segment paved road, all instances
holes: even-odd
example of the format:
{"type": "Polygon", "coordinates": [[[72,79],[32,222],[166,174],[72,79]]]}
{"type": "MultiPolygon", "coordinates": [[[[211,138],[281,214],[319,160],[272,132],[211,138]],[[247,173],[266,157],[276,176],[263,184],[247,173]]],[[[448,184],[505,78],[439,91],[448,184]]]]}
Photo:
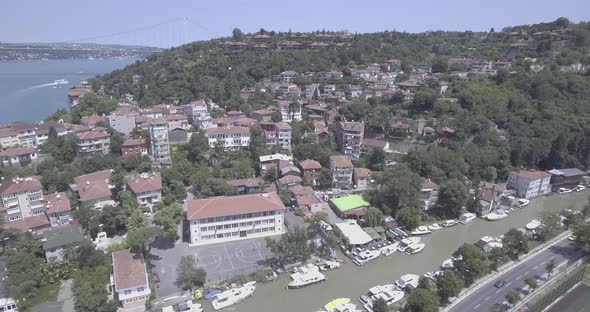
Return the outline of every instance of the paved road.
{"type": "Polygon", "coordinates": [[[546,263],[552,260],[555,262],[556,268],[552,274],[554,274],[565,269],[568,261],[573,262],[583,257],[583,253],[575,247],[573,243],[564,238],[556,244],[533,257],[526,260],[498,277],[482,287],[454,306],[450,311],[462,312],[481,311],[489,311],[497,303],[502,304],[505,300],[506,293],[511,290],[516,290],[521,292],[521,296],[527,295],[528,287],[525,285],[524,280],[528,275],[537,278],[539,285],[547,280],[546,263]],[[506,285],[499,289],[493,284],[502,279],[506,281],[506,285]]]}

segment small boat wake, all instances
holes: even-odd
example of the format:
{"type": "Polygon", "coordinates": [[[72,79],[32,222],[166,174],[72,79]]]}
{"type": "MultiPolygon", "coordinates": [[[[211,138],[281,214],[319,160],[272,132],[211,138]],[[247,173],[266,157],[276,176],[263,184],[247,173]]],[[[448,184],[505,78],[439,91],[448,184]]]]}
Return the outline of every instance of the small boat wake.
{"type": "Polygon", "coordinates": [[[70,82],[64,79],[59,79],[49,83],[34,86],[21,90],[22,91],[23,91],[40,88],[52,86],[56,86],[69,83],[70,82]]]}

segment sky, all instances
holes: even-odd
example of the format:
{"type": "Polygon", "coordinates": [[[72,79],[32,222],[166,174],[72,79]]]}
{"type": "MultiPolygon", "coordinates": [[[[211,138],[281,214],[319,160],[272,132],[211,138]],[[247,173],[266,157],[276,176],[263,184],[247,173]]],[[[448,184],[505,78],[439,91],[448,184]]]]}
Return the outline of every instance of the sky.
{"type": "Polygon", "coordinates": [[[95,1],[73,0],[7,0],[0,4],[0,42],[90,42],[124,44],[135,44],[167,47],[181,43],[230,35],[233,28],[239,28],[245,32],[255,32],[261,28],[279,31],[345,30],[362,33],[389,30],[420,32],[431,30],[476,31],[487,31],[492,27],[499,31],[506,26],[547,22],[563,16],[573,21],[590,21],[590,0],[498,0],[492,1],[470,0],[383,0],[361,1],[305,0],[291,1],[269,0],[252,1],[236,0],[101,0],[95,1]]]}

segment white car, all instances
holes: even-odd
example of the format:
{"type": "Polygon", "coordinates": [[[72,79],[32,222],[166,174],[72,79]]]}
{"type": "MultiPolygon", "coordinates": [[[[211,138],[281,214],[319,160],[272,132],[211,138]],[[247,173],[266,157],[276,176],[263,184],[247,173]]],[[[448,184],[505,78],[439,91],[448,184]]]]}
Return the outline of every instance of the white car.
{"type": "Polygon", "coordinates": [[[577,192],[578,192],[582,191],[586,189],[586,187],[582,185],[578,185],[573,189],[577,192]]]}
{"type": "Polygon", "coordinates": [[[559,188],[557,192],[560,194],[566,194],[572,192],[572,190],[567,188],[559,188]]]}

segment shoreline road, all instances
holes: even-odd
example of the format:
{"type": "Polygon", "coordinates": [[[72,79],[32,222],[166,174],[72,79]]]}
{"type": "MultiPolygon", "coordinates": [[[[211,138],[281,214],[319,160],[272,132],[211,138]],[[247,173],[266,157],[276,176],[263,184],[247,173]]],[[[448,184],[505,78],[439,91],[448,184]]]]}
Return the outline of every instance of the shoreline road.
{"type": "Polygon", "coordinates": [[[549,261],[553,260],[555,264],[555,268],[552,274],[556,274],[564,270],[569,263],[572,263],[582,258],[584,254],[581,250],[577,249],[574,243],[565,238],[554,245],[534,256],[520,263],[511,269],[485,284],[451,308],[448,312],[463,312],[480,311],[485,312],[489,311],[496,304],[502,304],[505,300],[505,294],[511,290],[515,290],[520,292],[522,296],[527,293],[528,287],[523,281],[527,276],[531,276],[537,279],[540,285],[546,281],[548,277],[546,266],[549,261]],[[494,284],[503,279],[506,283],[498,289],[494,284]]]}

